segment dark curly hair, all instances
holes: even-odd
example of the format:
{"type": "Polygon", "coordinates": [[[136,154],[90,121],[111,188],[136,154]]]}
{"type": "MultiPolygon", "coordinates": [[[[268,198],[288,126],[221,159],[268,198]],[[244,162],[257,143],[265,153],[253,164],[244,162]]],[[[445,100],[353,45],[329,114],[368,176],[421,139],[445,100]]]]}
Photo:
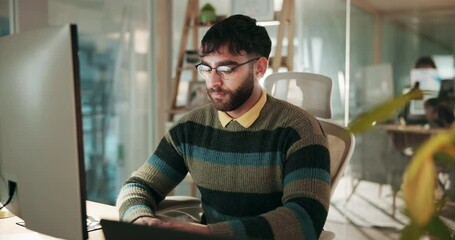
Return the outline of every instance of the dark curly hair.
{"type": "Polygon", "coordinates": [[[234,55],[241,55],[243,50],[248,55],[254,55],[268,58],[271,51],[271,40],[265,28],[257,25],[256,20],[248,16],[237,14],[239,15],[233,15],[213,25],[205,34],[201,42],[200,57],[203,57],[219,51],[221,47],[227,44],[230,53],[234,55]]]}

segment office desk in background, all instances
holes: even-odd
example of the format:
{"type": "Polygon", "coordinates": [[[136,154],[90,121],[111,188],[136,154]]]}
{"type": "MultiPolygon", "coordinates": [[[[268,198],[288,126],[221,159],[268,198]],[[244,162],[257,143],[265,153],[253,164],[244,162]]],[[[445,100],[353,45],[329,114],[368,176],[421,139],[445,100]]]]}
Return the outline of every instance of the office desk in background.
{"type": "MultiPolygon", "coordinates": [[[[409,125],[405,126],[394,124],[382,124],[378,126],[387,131],[390,136],[394,146],[396,149],[403,152],[407,148],[417,148],[426,141],[430,139],[434,135],[446,132],[450,129],[440,128],[430,128],[420,125],[409,125]]],[[[441,220],[451,229],[451,231],[455,232],[455,202],[447,201],[439,215],[441,220]]]]}
{"type": "MultiPolygon", "coordinates": [[[[24,227],[18,225],[15,223],[23,221],[17,217],[9,217],[11,218],[0,219],[0,240],[6,240],[6,235],[12,236],[18,239],[27,239],[22,237],[26,237],[26,234],[35,234],[36,237],[36,232],[30,230],[24,227]]],[[[86,205],[87,209],[87,215],[92,216],[96,218],[100,218],[112,220],[118,220],[118,213],[117,209],[113,206],[105,204],[89,201],[88,200],[86,205]]],[[[89,232],[89,240],[105,240],[104,235],[102,229],[89,232]]],[[[51,237],[40,233],[37,239],[50,240],[54,240],[59,238],[51,237]]],[[[65,216],[62,216],[62,221],[65,221],[65,216]]]]}
{"type": "Polygon", "coordinates": [[[420,125],[408,125],[404,126],[396,124],[381,124],[379,126],[388,132],[391,137],[393,144],[397,150],[401,151],[407,148],[412,147],[417,147],[423,143],[427,140],[433,135],[445,132],[449,129],[439,128],[430,128],[420,125]]]}

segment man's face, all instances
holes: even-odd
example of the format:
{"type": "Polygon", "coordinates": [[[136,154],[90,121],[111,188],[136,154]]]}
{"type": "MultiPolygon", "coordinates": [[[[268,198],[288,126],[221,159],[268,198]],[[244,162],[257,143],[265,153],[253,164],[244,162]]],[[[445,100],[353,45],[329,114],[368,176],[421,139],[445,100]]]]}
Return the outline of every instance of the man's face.
{"type": "MultiPolygon", "coordinates": [[[[237,109],[244,104],[246,100],[250,97],[253,91],[255,82],[252,65],[256,62],[252,60],[252,62],[245,64],[234,69],[232,73],[224,75],[223,74],[219,74],[214,70],[211,71],[206,79],[207,93],[213,105],[217,110],[224,111],[232,111],[237,109]]],[[[220,66],[227,66],[232,67],[250,60],[246,55],[239,56],[230,54],[226,47],[223,47],[220,52],[215,52],[214,54],[203,57],[202,63],[213,68],[220,66]]]]}
{"type": "Polygon", "coordinates": [[[230,89],[227,85],[221,86],[215,86],[211,88],[207,88],[207,92],[210,99],[213,105],[217,110],[224,111],[231,111],[235,110],[241,106],[251,95],[253,91],[254,87],[254,78],[251,72],[247,77],[242,79],[235,79],[241,84],[234,89],[230,89]]]}

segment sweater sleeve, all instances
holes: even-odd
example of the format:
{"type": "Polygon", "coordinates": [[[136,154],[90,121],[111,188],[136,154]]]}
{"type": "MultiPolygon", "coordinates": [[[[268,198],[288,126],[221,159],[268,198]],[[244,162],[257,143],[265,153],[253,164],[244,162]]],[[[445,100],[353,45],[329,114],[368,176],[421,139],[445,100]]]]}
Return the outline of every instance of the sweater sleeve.
{"type": "Polygon", "coordinates": [[[283,170],[283,189],[282,206],[258,216],[254,217],[222,222],[208,225],[213,233],[220,236],[232,237],[238,239],[318,239],[326,220],[330,199],[331,180],[330,171],[330,159],[329,152],[327,148],[327,141],[321,130],[314,135],[307,134],[289,148],[283,170]]]}
{"type": "Polygon", "coordinates": [[[153,216],[157,206],[173,188],[179,184],[184,178],[188,172],[182,157],[171,142],[168,137],[164,137],[161,141],[153,155],[136,171],[126,180],[121,189],[118,197],[116,205],[119,211],[120,220],[131,222],[142,216],[153,216]]]}

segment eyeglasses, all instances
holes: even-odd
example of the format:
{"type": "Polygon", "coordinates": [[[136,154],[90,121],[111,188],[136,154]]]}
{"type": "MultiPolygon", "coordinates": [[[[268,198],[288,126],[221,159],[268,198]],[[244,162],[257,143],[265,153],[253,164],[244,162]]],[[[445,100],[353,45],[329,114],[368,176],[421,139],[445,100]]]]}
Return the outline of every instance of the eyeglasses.
{"type": "Polygon", "coordinates": [[[195,66],[199,73],[204,79],[208,79],[213,69],[215,69],[216,73],[224,79],[229,79],[233,74],[235,69],[236,69],[241,66],[254,61],[256,61],[261,58],[259,56],[258,58],[254,58],[242,63],[232,66],[228,66],[224,65],[213,68],[205,64],[201,63],[200,63],[195,66]]]}

